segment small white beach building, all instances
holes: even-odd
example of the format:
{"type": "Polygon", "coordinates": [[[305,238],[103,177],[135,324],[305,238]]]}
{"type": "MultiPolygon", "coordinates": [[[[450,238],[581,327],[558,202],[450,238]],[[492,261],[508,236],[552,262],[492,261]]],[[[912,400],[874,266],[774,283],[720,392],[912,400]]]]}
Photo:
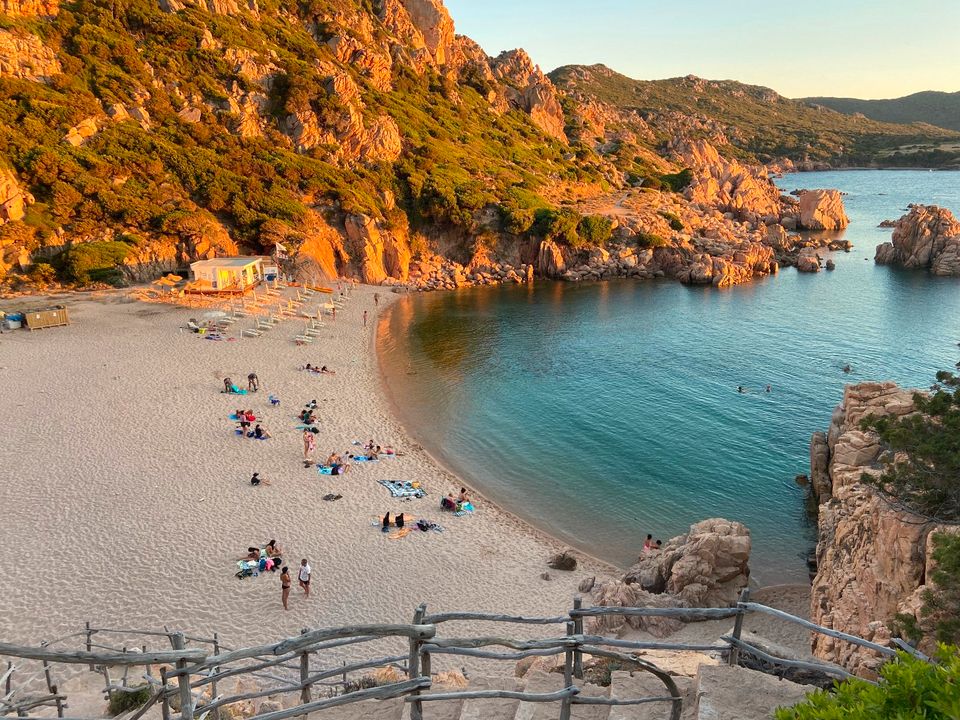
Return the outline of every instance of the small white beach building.
{"type": "Polygon", "coordinates": [[[244,292],[262,282],[264,278],[264,263],[262,257],[254,256],[245,257],[224,257],[198,261],[191,264],[191,273],[196,289],[202,292],[244,292]]]}

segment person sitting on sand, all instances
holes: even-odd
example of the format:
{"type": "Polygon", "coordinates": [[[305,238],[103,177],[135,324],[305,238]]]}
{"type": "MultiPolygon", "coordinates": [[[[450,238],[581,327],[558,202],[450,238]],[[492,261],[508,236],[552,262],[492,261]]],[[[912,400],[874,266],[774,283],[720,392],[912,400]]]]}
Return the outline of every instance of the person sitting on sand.
{"type": "Polygon", "coordinates": [[[271,539],[266,545],[265,550],[267,556],[273,558],[282,557],[282,550],[281,548],[275,539],[271,539]]]}
{"type": "Polygon", "coordinates": [[[257,392],[259,388],[259,382],[257,374],[255,372],[251,372],[248,376],[248,390],[252,392],[257,392]]]}
{"type": "Polygon", "coordinates": [[[457,504],[459,505],[471,502],[470,501],[466,488],[461,487],[460,492],[457,499],[457,504]]]}
{"type": "Polygon", "coordinates": [[[223,392],[228,394],[233,392],[233,384],[231,378],[228,377],[223,379],[224,388],[223,392]]]}
{"type": "Polygon", "coordinates": [[[457,503],[452,493],[448,493],[446,497],[441,499],[441,509],[453,511],[457,508],[457,503]]]}
{"type": "Polygon", "coordinates": [[[371,438],[365,446],[364,444],[363,448],[366,452],[367,451],[373,450],[376,445],[374,441],[371,438]]]}
{"type": "Polygon", "coordinates": [[[405,520],[403,515],[405,514],[401,513],[395,516],[395,524],[397,528],[403,528],[405,520]]]}
{"type": "Polygon", "coordinates": [[[390,519],[390,514],[388,511],[384,516],[382,520],[381,529],[382,532],[388,532],[390,524],[391,524],[390,519]]]}
{"type": "Polygon", "coordinates": [[[250,484],[255,487],[262,485],[269,485],[272,483],[268,480],[260,477],[258,472],[254,472],[250,480],[250,484]]]}
{"type": "Polygon", "coordinates": [[[254,431],[254,437],[257,439],[268,439],[273,436],[259,424],[256,424],[254,431]]]}

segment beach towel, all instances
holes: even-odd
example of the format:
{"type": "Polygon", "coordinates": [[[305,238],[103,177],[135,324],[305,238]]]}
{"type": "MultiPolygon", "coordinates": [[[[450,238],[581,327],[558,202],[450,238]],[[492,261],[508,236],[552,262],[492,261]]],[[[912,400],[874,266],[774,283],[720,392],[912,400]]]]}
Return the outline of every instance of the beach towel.
{"type": "Polygon", "coordinates": [[[426,492],[421,488],[415,487],[409,482],[381,480],[377,482],[386,488],[390,492],[391,496],[400,498],[409,497],[421,498],[426,496],[426,492]]]}
{"type": "Polygon", "coordinates": [[[379,459],[375,456],[354,456],[352,460],[356,463],[371,462],[375,462],[379,459]]]}
{"type": "Polygon", "coordinates": [[[388,539],[399,539],[404,537],[413,531],[413,527],[406,526],[388,535],[388,539]]]}

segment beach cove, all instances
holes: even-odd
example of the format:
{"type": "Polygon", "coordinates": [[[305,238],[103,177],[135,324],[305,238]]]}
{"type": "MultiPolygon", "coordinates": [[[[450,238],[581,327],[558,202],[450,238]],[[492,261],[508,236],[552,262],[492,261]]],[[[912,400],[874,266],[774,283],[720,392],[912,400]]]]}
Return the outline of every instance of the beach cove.
{"type": "Polygon", "coordinates": [[[70,307],[72,326],[39,332],[11,331],[0,336],[0,374],[8,425],[3,442],[0,541],[15,554],[0,588],[0,632],[7,641],[34,642],[80,628],[84,622],[138,628],[176,627],[193,632],[218,632],[225,642],[257,642],[295,634],[303,627],[337,626],[352,622],[408,622],[417,604],[428,601],[432,609],[544,614],[567,610],[582,578],[614,569],[582,556],[579,570],[542,579],[548,557],[565,547],[479,497],[475,514],[460,518],[438,510],[441,496],[459,490],[459,481],[413,445],[392,414],[383,393],[374,350],[375,317],[374,292],[379,292],[381,309],[397,297],[381,289],[359,286],[316,343],[299,348],[291,341],[302,321],[286,321],[262,338],[214,342],[180,329],[197,310],[134,301],[127,291],[68,294],[57,299],[70,307]],[[405,452],[403,457],[355,466],[343,477],[318,476],[315,468],[304,468],[296,413],[316,398],[320,427],[316,457],[356,449],[351,442],[372,439],[405,452]],[[279,541],[293,573],[303,556],[313,567],[313,597],[307,601],[294,586],[288,613],[281,608],[279,574],[237,580],[235,562],[250,547],[273,538],[279,541]],[[387,510],[438,521],[446,529],[392,540],[372,524],[387,510]],[[264,442],[238,437],[228,415],[242,406],[252,408],[274,437],[264,442]],[[378,479],[420,480],[429,494],[424,500],[392,500],[378,479]],[[239,382],[251,371],[260,375],[261,391],[245,397],[220,394],[225,375],[239,382]],[[337,375],[317,376],[297,369],[308,362],[333,367],[337,375]],[[272,481],[271,486],[250,487],[252,471],[272,481]],[[333,503],[320,499],[330,492],[344,495],[333,503]],[[280,397],[280,406],[270,406],[269,394],[280,397]]]}

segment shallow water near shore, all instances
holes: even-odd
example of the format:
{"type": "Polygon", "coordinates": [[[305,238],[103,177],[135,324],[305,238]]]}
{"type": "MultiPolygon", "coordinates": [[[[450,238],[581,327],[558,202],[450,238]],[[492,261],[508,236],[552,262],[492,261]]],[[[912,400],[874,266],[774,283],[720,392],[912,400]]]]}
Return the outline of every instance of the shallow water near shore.
{"type": "Polygon", "coordinates": [[[935,203],[960,213],[960,173],[907,171],[845,171],[791,175],[778,181],[782,189],[832,187],[844,190],[854,251],[834,254],[837,271],[804,276],[789,268],[780,275],[728,290],[686,287],[671,281],[615,281],[578,285],[551,282],[408,296],[393,305],[380,322],[378,344],[385,380],[407,428],[424,446],[485,495],[550,533],[605,560],[626,566],[636,556],[647,531],[665,540],[705,517],[720,516],[744,522],[753,532],[753,578],[763,585],[806,580],[805,557],[815,542],[815,525],[805,512],[804,491],[793,478],[807,471],[810,433],[826,427],[846,383],[890,379],[909,386],[928,387],[937,369],[952,368],[960,355],[960,281],[874,266],[874,248],[891,235],[877,223],[902,216],[909,202],[935,203]]]}

